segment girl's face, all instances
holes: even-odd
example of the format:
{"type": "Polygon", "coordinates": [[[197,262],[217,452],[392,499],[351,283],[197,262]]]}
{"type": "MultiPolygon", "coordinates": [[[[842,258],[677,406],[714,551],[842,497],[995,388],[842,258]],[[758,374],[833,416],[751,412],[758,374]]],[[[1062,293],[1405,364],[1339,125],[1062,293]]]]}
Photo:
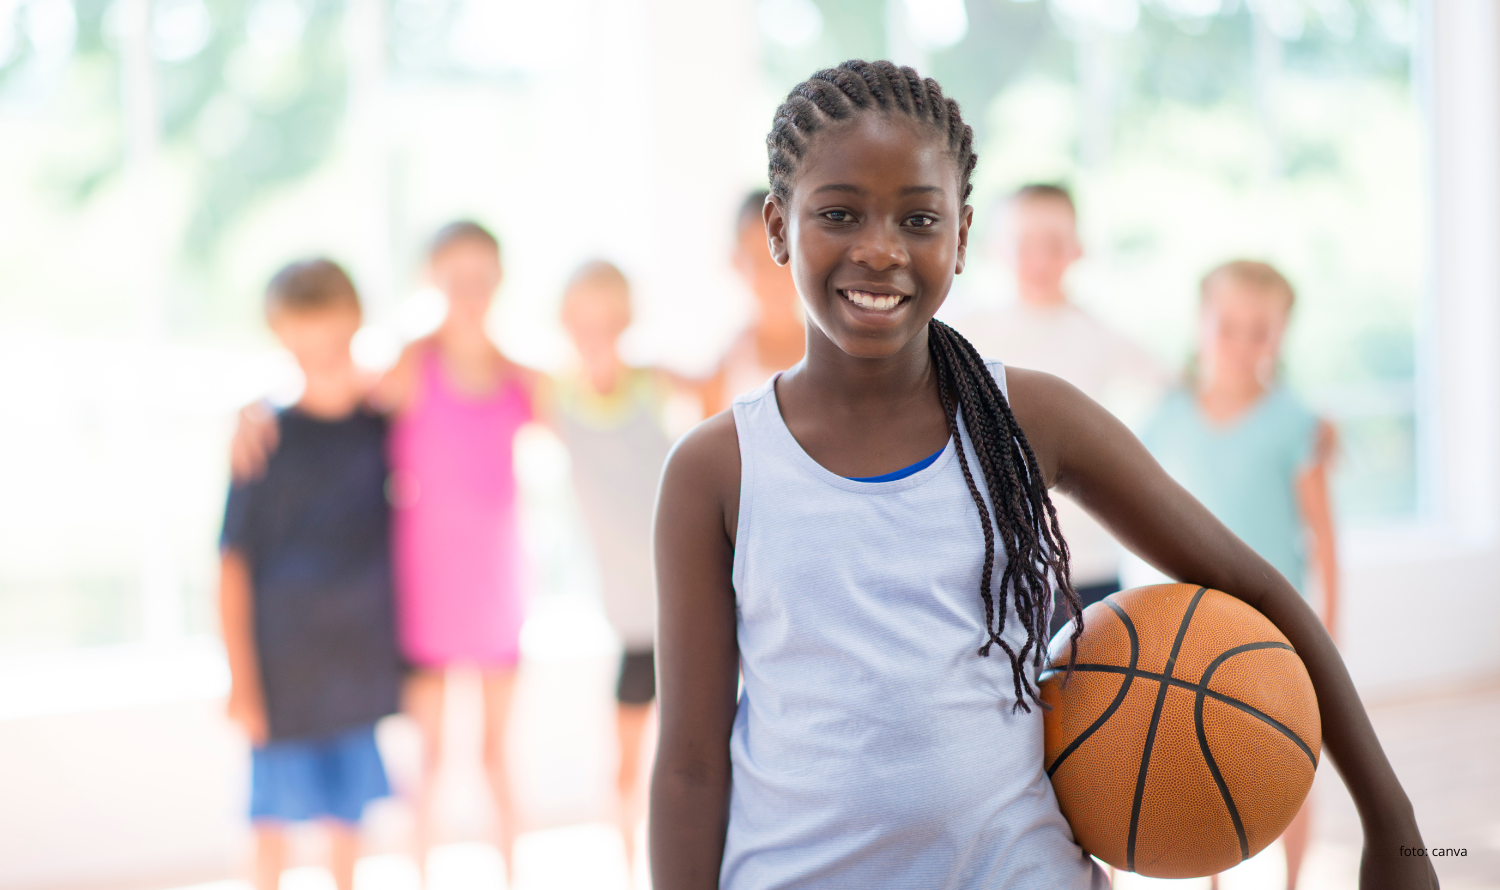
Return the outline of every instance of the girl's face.
{"type": "Polygon", "coordinates": [[[448,323],[463,325],[482,325],[502,278],[501,264],[498,254],[491,246],[475,240],[458,240],[442,248],[430,258],[428,273],[429,280],[446,298],[448,305],[448,323]]]}
{"type": "Polygon", "coordinates": [[[959,172],[943,137],[923,123],[876,113],[861,113],[816,135],[796,171],[789,200],[768,202],[766,216],[775,261],[789,264],[811,326],[849,356],[880,359],[894,354],[920,334],[947,296],[954,277],[963,269],[972,209],[961,202],[959,172]]]}
{"type": "Polygon", "coordinates": [[[763,317],[800,314],[800,302],[789,270],[776,262],[767,249],[766,235],[762,221],[757,218],[751,223],[740,227],[733,256],[734,266],[748,286],[763,317]]]}
{"type": "Polygon", "coordinates": [[[584,364],[589,367],[606,367],[616,361],[619,340],[631,323],[630,294],[616,285],[602,282],[584,282],[576,285],[574,291],[566,295],[561,316],[563,326],[584,364]]]}
{"type": "Polygon", "coordinates": [[[1205,385],[1224,384],[1238,386],[1267,385],[1273,375],[1288,317],[1288,311],[1282,296],[1226,277],[1211,284],[1204,300],[1200,317],[1199,347],[1205,385]]]}

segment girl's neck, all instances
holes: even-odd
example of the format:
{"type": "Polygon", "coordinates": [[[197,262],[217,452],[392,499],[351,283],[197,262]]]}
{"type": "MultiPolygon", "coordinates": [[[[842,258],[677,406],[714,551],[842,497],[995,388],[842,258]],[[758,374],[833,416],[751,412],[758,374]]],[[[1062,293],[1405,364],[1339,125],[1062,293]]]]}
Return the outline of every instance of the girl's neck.
{"type": "Polygon", "coordinates": [[[1040,309],[1055,309],[1067,305],[1068,299],[1066,292],[1059,283],[1052,286],[1043,286],[1039,287],[1022,284],[1018,285],[1018,293],[1021,303],[1029,307],[1040,309]]]}
{"type": "Polygon", "coordinates": [[[628,368],[619,356],[617,351],[611,350],[608,354],[595,357],[582,363],[583,376],[592,390],[599,395],[609,395],[615,391],[628,368]]]}
{"type": "Polygon", "coordinates": [[[462,324],[445,322],[434,334],[434,338],[441,352],[450,359],[461,359],[492,354],[496,349],[482,326],[475,324],[462,324]]]}
{"type": "Polygon", "coordinates": [[[1219,423],[1231,421],[1245,412],[1266,394],[1268,387],[1255,378],[1233,379],[1215,375],[1203,381],[1199,386],[1197,398],[1201,410],[1212,420],[1219,423]]]}
{"type": "Polygon", "coordinates": [[[883,413],[904,410],[911,400],[931,400],[936,389],[936,378],[928,349],[928,336],[925,330],[894,355],[879,359],[852,357],[819,332],[809,330],[805,360],[795,373],[807,390],[815,393],[829,405],[847,409],[854,413],[875,410],[883,413]]]}
{"type": "Polygon", "coordinates": [[[298,410],[317,419],[336,420],[348,416],[357,408],[364,395],[363,378],[351,359],[345,364],[310,375],[306,375],[304,390],[297,403],[298,410]]]}
{"type": "Polygon", "coordinates": [[[506,375],[507,362],[480,325],[444,325],[439,328],[434,337],[438,357],[450,383],[457,391],[471,398],[485,397],[493,392],[506,375]]]}

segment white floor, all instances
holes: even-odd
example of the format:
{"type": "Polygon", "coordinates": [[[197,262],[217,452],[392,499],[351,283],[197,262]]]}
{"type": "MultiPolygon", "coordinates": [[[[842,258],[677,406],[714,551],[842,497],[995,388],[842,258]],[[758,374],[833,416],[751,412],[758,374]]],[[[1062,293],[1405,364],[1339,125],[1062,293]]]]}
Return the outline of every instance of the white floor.
{"type": "MultiPolygon", "coordinates": [[[[1425,840],[1429,845],[1463,847],[1465,858],[1434,862],[1446,890],[1500,890],[1500,807],[1495,797],[1500,781],[1500,687],[1498,683],[1462,692],[1372,706],[1371,715],[1385,748],[1415,804],[1425,840]],[[1433,734],[1432,727],[1444,727],[1445,734],[1433,734]]],[[[565,694],[581,696],[590,685],[601,704],[589,725],[552,725],[523,747],[537,763],[559,759],[548,771],[550,791],[569,802],[548,812],[562,821],[570,814],[596,813],[600,816],[573,816],[570,824],[554,821],[522,834],[517,844],[515,890],[648,890],[644,861],[639,861],[634,885],[627,878],[622,839],[611,824],[598,820],[608,808],[601,792],[608,778],[608,754],[569,748],[580,739],[599,738],[608,732],[606,701],[609,664],[602,662],[577,671],[551,671],[547,684],[537,683],[531,707],[565,694]]],[[[1305,890],[1355,890],[1362,838],[1358,818],[1336,772],[1325,762],[1314,783],[1314,836],[1299,885],[1305,890]]],[[[430,858],[430,890],[506,889],[500,857],[488,843],[465,841],[438,846],[430,858]]],[[[410,857],[384,851],[361,860],[357,877],[358,890],[418,890],[418,874],[410,857]]],[[[1221,890],[1282,890],[1286,876],[1279,842],[1221,877],[1221,890]]],[[[373,822],[376,850],[399,850],[407,833],[403,808],[393,802],[373,822]]],[[[331,878],[320,868],[300,867],[287,872],[280,890],[332,890],[331,878]]],[[[1114,886],[1123,890],[1170,887],[1207,890],[1209,880],[1164,881],[1120,873],[1114,886]]],[[[452,777],[454,798],[483,785],[476,772],[452,777]]],[[[172,890],[248,890],[248,883],[231,879],[172,890]]],[[[483,837],[484,816],[477,811],[468,833],[466,837],[483,837]]],[[[482,808],[482,798],[454,809],[482,808]]]]}
{"type": "MultiPolygon", "coordinates": [[[[620,833],[603,822],[524,833],[517,842],[516,880],[507,888],[501,858],[493,845],[477,842],[451,843],[434,849],[429,860],[429,890],[472,890],[477,887],[498,890],[650,890],[644,862],[640,862],[634,885],[628,879],[620,833]]],[[[408,855],[384,854],[361,858],[356,871],[357,890],[418,890],[420,883],[415,863],[408,855]]],[[[326,870],[311,865],[290,869],[284,874],[280,890],[333,890],[333,882],[326,870]]],[[[248,890],[250,882],[242,880],[222,880],[173,890],[248,890]]]]}
{"type": "MultiPolygon", "coordinates": [[[[622,846],[618,833],[609,825],[596,823],[526,833],[518,840],[516,878],[513,887],[506,887],[500,857],[492,846],[479,842],[453,843],[434,849],[430,862],[430,890],[470,890],[477,887],[503,890],[650,890],[644,862],[638,864],[635,884],[628,883],[622,846]]],[[[1326,844],[1314,844],[1304,868],[1303,886],[1317,890],[1355,890],[1356,852],[1326,844]]],[[[362,858],[355,878],[359,890],[419,890],[418,875],[413,861],[405,855],[385,854],[362,858]]],[[[1285,874],[1280,844],[1274,844],[1265,851],[1220,877],[1221,890],[1282,890],[1285,874]]],[[[305,865],[286,872],[280,890],[332,890],[333,884],[326,870],[305,865]]],[[[1209,880],[1167,881],[1120,873],[1113,884],[1119,890],[1145,890],[1170,887],[1179,890],[1207,890],[1209,880]]],[[[247,881],[228,880],[177,888],[173,890],[249,890],[247,881]]]]}

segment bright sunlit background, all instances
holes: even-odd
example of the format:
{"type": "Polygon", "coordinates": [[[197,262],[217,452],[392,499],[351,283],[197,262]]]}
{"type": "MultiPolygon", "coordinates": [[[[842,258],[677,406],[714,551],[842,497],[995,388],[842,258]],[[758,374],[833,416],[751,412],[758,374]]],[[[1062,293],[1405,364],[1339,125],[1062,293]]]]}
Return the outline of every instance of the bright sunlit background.
{"type": "MultiPolygon", "coordinates": [[[[170,886],[170,879],[229,877],[241,853],[242,746],[216,714],[227,679],[214,636],[215,543],[227,480],[227,437],[234,409],[255,397],[295,391],[295,374],[264,331],[258,301],[268,275],[290,258],[325,252],[352,268],[369,307],[358,358],[378,367],[441,311],[417,277],[423,239],[446,220],[467,215],[490,225],[503,241],[506,278],[491,330],[514,358],[547,370],[568,360],[554,317],[561,283],[581,260],[607,255],[632,276],[640,303],[633,356],[695,374],[710,367],[747,317],[746,298],[728,265],[734,211],[746,191],[764,183],[763,136],[777,101],[812,70],[852,57],[889,57],[939,79],[977,130],[976,237],[981,244],[999,196],[1029,180],[1063,181],[1076,192],[1087,254],[1071,282],[1076,298],[1176,368],[1188,360],[1198,276],[1231,256],[1269,258],[1287,272],[1301,294],[1284,373],[1343,434],[1335,497],[1351,563],[1347,646],[1359,683],[1377,691],[1444,674],[1436,662],[1416,674],[1392,666],[1391,639],[1461,640],[1449,673],[1500,670],[1495,541],[1496,455],[1496,226],[1500,24],[1482,0],[545,0],[0,0],[0,765],[0,872],[0,888],[170,886]],[[141,767],[97,764],[80,737],[137,745],[141,767]],[[1393,627],[1440,588],[1467,592],[1418,629],[1393,627]]],[[[600,617],[560,446],[546,434],[529,434],[519,450],[536,599],[518,732],[533,732],[530,801],[539,827],[598,819],[609,732],[603,718],[613,643],[600,617]],[[588,700],[584,716],[557,716],[568,694],[588,700]]],[[[952,295],[949,314],[1010,298],[1003,272],[982,249],[952,295]]]]}
{"type": "MultiPolygon", "coordinates": [[[[0,257],[0,409],[28,430],[1,443],[0,649],[6,652],[162,638],[209,630],[214,537],[223,492],[225,412],[284,381],[257,311],[267,275],[290,257],[324,251],[353,265],[373,311],[361,355],[376,365],[434,317],[433,296],[416,290],[421,239],[450,216],[472,215],[495,226],[505,246],[508,276],[494,334],[518,358],[547,368],[563,356],[553,317],[560,281],[588,255],[609,254],[637,276],[646,314],[637,338],[645,357],[701,371],[742,318],[741,296],[725,272],[733,197],[763,178],[759,139],[781,94],[815,68],[843,58],[893,56],[932,74],[961,102],[977,130],[979,238],[998,195],[1030,179],[1065,181],[1077,189],[1089,256],[1075,278],[1076,297],[1175,365],[1187,358],[1196,276],[1231,255],[1269,256],[1287,270],[1303,294],[1287,371],[1309,398],[1339,421],[1346,449],[1337,486],[1340,517],[1361,527],[1413,521],[1424,505],[1415,390],[1416,322],[1429,250],[1428,184],[1414,14],[1404,1],[1246,4],[1203,0],[1029,2],[894,0],[877,16],[869,3],[766,0],[747,11],[758,23],[724,59],[690,76],[729,81],[744,101],[726,117],[742,140],[707,176],[715,189],[662,208],[660,172],[702,153],[704,86],[679,99],[671,75],[652,70],[654,41],[670,33],[628,3],[326,0],[11,0],[0,5],[0,182],[4,210],[0,257]],[[684,258],[676,243],[686,229],[709,255],[684,258]]],[[[1005,283],[980,258],[954,304],[1004,299],[1005,283]]]]}

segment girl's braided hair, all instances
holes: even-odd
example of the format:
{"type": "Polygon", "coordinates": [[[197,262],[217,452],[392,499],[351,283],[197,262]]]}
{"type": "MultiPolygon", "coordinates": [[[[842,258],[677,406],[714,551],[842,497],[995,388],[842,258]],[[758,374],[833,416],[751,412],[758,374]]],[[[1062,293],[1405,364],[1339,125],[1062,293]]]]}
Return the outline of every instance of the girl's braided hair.
{"type": "MultiPolygon", "coordinates": [[[[1017,707],[1029,712],[1028,700],[1042,704],[1023,666],[1040,668],[1045,652],[1052,584],[1061,591],[1072,620],[1070,671],[1082,630],[1081,604],[1069,578],[1069,554],[1037,460],[993,375],[972,345],[954,329],[934,319],[929,324],[928,343],[941,401],[954,442],[960,442],[958,420],[960,412],[978,460],[984,490],[979,486],[963,448],[958,449],[960,464],[982,524],[986,551],[979,592],[984,606],[986,640],[977,653],[985,657],[997,645],[1008,655],[1013,671],[1017,707]],[[1027,631],[1026,641],[1017,652],[1001,637],[1009,616],[1007,590],[1013,594],[1017,618],[1027,631]],[[999,582],[1001,597],[992,592],[997,534],[1007,557],[999,582]]],[[[958,169],[963,202],[972,193],[971,175],[976,165],[972,128],[963,122],[957,102],[944,96],[936,81],[889,62],[853,60],[818,72],[794,88],[777,110],[768,140],[770,193],[781,202],[789,199],[795,170],[817,131],[867,112],[889,115],[899,112],[930,127],[944,139],[958,169]]]]}

